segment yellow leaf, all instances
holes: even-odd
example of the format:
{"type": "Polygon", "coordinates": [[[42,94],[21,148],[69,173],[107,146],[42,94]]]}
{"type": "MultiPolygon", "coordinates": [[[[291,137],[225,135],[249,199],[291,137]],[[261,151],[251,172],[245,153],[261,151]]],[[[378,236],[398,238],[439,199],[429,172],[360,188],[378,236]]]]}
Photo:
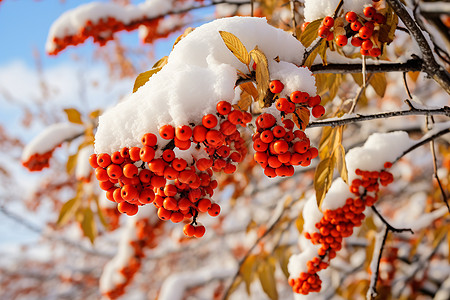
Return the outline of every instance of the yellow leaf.
{"type": "Polygon", "coordinates": [[[96,196],[92,197],[94,198],[96,204],[98,216],[102,225],[106,228],[108,227],[108,223],[105,218],[103,214],[102,209],[101,209],[98,197],[94,197],[96,196]]]}
{"type": "Polygon", "coordinates": [[[224,299],[224,300],[228,300],[229,298],[236,290],[242,282],[242,279],[239,275],[234,281],[230,287],[227,294],[224,299]]]}
{"type": "Polygon", "coordinates": [[[76,197],[66,202],[62,207],[57,221],[57,225],[60,226],[64,225],[74,214],[77,210],[80,204],[80,200],[82,200],[78,197],[76,197]]]}
{"type": "Polygon", "coordinates": [[[335,148],[335,153],[334,155],[336,159],[337,168],[340,174],[340,176],[348,185],[348,173],[346,165],[345,156],[345,150],[341,143],[335,148]]]}
{"type": "Polygon", "coordinates": [[[271,99],[267,99],[266,95],[268,94],[270,75],[269,77],[268,63],[267,59],[263,52],[259,50],[257,46],[250,52],[251,59],[252,57],[256,64],[256,79],[258,95],[258,100],[261,107],[271,107],[273,100],[271,99]]]}
{"type": "Polygon", "coordinates": [[[398,17],[390,6],[387,7],[386,16],[386,23],[381,25],[380,26],[378,39],[381,43],[385,43],[390,44],[393,40],[395,36],[395,32],[397,28],[398,22],[398,17]]]}
{"type": "Polygon", "coordinates": [[[251,82],[245,82],[240,85],[240,88],[247,93],[252,96],[252,97],[256,102],[258,99],[258,92],[253,83],[251,82]]]}
{"type": "Polygon", "coordinates": [[[183,34],[178,37],[174,43],[172,50],[174,48],[176,44],[189,34],[193,31],[194,31],[195,28],[189,27],[187,28],[186,28],[183,34]]]}
{"type": "Polygon", "coordinates": [[[70,109],[64,109],[65,112],[69,121],[69,122],[79,124],[83,124],[82,120],[81,119],[81,115],[79,111],[73,108],[68,108],[70,109]]]}
{"type": "Polygon", "coordinates": [[[307,48],[317,39],[318,35],[318,30],[321,25],[323,19],[319,19],[314,21],[309,24],[308,25],[305,30],[300,37],[300,41],[303,45],[306,49],[307,48]]]}
{"type": "Polygon", "coordinates": [[[250,106],[252,102],[252,98],[247,92],[243,91],[241,94],[241,97],[237,104],[238,108],[241,110],[247,111],[250,106]]]}
{"type": "Polygon", "coordinates": [[[303,215],[300,213],[295,222],[295,224],[299,233],[302,233],[303,232],[304,220],[303,215]]]}
{"type": "Polygon", "coordinates": [[[310,115],[310,110],[305,107],[300,107],[296,109],[293,115],[293,120],[294,122],[300,130],[304,131],[309,123],[310,115]]]}
{"type": "Polygon", "coordinates": [[[370,80],[370,84],[374,89],[377,94],[378,95],[383,98],[386,90],[387,82],[385,73],[374,73],[371,78],[370,80]]]}
{"type": "Polygon", "coordinates": [[[103,112],[100,110],[95,110],[93,111],[89,114],[89,116],[90,118],[95,119],[99,117],[99,115],[103,112]]]}
{"type": "Polygon", "coordinates": [[[218,31],[221,36],[227,48],[243,63],[248,66],[250,63],[250,56],[247,50],[240,40],[236,36],[229,32],[223,31],[218,31]]]}
{"type": "Polygon", "coordinates": [[[333,173],[335,162],[332,156],[323,160],[319,163],[316,169],[315,174],[314,183],[314,187],[316,194],[316,198],[317,204],[320,210],[323,200],[331,185],[333,177],[333,173]]]}
{"type": "Polygon", "coordinates": [[[133,93],[135,92],[148,81],[151,77],[162,69],[162,67],[157,67],[150,70],[139,74],[136,79],[135,82],[133,89],[133,93]]]}
{"type": "Polygon", "coordinates": [[[240,268],[240,273],[245,284],[246,288],[247,294],[250,295],[250,286],[252,282],[254,279],[257,259],[256,255],[249,255],[245,261],[243,263],[240,268]]]}
{"type": "Polygon", "coordinates": [[[274,254],[277,259],[281,269],[286,278],[289,278],[290,275],[287,267],[291,254],[292,254],[289,246],[285,245],[284,246],[280,246],[275,249],[274,254]]]}
{"type": "Polygon", "coordinates": [[[322,57],[324,50],[325,52],[327,47],[326,45],[326,41],[322,39],[320,42],[320,45],[313,50],[305,61],[304,66],[309,67],[311,67],[313,64],[315,59],[320,52],[322,57]]]}
{"type": "Polygon", "coordinates": [[[275,259],[269,256],[267,260],[263,260],[259,266],[258,271],[258,276],[262,287],[264,291],[269,298],[273,300],[278,300],[278,294],[276,286],[275,277],[275,259]]]}
{"type": "Polygon", "coordinates": [[[161,67],[161,68],[165,65],[167,64],[168,60],[168,56],[165,56],[163,57],[155,63],[152,67],[152,69],[155,68],[161,67]]]}
{"type": "Polygon", "coordinates": [[[73,171],[76,165],[77,161],[78,152],[73,155],[70,155],[67,160],[66,167],[66,172],[69,174],[71,174],[73,171]]]}
{"type": "Polygon", "coordinates": [[[83,219],[81,225],[84,235],[86,236],[90,239],[91,243],[94,243],[94,241],[97,235],[97,230],[94,218],[94,214],[90,208],[85,208],[83,212],[83,219]]]}

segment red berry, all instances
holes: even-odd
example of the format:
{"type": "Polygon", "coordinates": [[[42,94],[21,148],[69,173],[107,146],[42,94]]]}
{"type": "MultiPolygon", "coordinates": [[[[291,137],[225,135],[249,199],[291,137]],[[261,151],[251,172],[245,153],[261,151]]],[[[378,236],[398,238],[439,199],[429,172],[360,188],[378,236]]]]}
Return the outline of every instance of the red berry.
{"type": "Polygon", "coordinates": [[[362,43],[361,48],[361,49],[368,50],[372,49],[373,45],[373,44],[371,40],[366,40],[362,43]]]}
{"type": "Polygon", "coordinates": [[[111,163],[111,159],[110,155],[106,153],[102,153],[97,156],[97,162],[98,166],[102,167],[103,168],[107,168],[111,163]]]}
{"type": "Polygon", "coordinates": [[[97,161],[97,156],[96,154],[92,154],[89,158],[89,162],[92,168],[96,168],[100,166],[98,164],[97,161]]]}
{"type": "Polygon", "coordinates": [[[373,29],[371,29],[365,26],[364,26],[359,30],[359,34],[360,38],[364,39],[364,40],[368,39],[372,36],[373,32],[373,29]]]}
{"type": "Polygon", "coordinates": [[[200,225],[200,226],[195,227],[195,230],[194,235],[196,238],[200,238],[204,235],[206,230],[204,226],[200,225]]]}
{"type": "Polygon", "coordinates": [[[164,125],[159,129],[159,133],[162,138],[165,139],[170,140],[174,138],[175,134],[175,130],[172,125],[167,124],[169,125],[164,125]]]}
{"type": "Polygon", "coordinates": [[[302,24],[301,27],[301,31],[304,32],[309,24],[310,24],[310,22],[306,22],[302,24]]]}
{"type": "Polygon", "coordinates": [[[313,107],[319,105],[321,102],[321,97],[318,95],[311,97],[308,102],[308,106],[311,107],[313,107]]]}
{"type": "Polygon", "coordinates": [[[186,125],[176,126],[175,134],[176,138],[177,138],[182,141],[186,141],[190,139],[192,136],[192,129],[188,126],[186,125]]]}
{"type": "Polygon", "coordinates": [[[145,146],[148,146],[152,147],[156,146],[157,142],[157,136],[155,134],[151,133],[147,133],[143,136],[142,140],[142,144],[145,146]]]}
{"type": "Polygon", "coordinates": [[[308,101],[310,96],[309,95],[308,93],[299,91],[293,91],[290,96],[290,100],[294,103],[304,103],[308,101]]]}
{"type": "Polygon", "coordinates": [[[376,11],[376,9],[375,8],[370,6],[371,7],[366,7],[363,12],[365,17],[370,18],[371,18],[375,15],[376,11]]]}
{"type": "Polygon", "coordinates": [[[129,216],[131,216],[135,215],[138,211],[138,206],[134,204],[131,204],[127,202],[121,202],[120,204],[119,202],[117,209],[118,207],[119,212],[124,213],[125,213],[129,216]]]}
{"type": "Polygon", "coordinates": [[[345,18],[349,23],[352,23],[356,21],[357,19],[357,14],[355,12],[351,11],[346,13],[345,18]]]}
{"type": "Polygon", "coordinates": [[[381,55],[381,49],[379,48],[373,48],[369,50],[369,55],[373,57],[377,57],[381,55]]]}
{"type": "Polygon", "coordinates": [[[360,29],[363,25],[358,21],[353,21],[355,22],[352,22],[350,27],[351,27],[352,30],[356,32],[360,30],[360,29]]]}
{"type": "Polygon", "coordinates": [[[232,107],[230,103],[226,101],[221,101],[216,105],[216,109],[218,113],[222,115],[226,115],[230,113],[232,109],[232,107]]]}
{"type": "Polygon", "coordinates": [[[284,85],[281,81],[277,80],[274,80],[270,82],[269,88],[271,92],[275,94],[279,93],[283,90],[284,86],[284,85]]]}
{"type": "Polygon", "coordinates": [[[328,36],[330,32],[328,27],[322,26],[320,28],[319,26],[318,33],[319,37],[326,39],[328,36]]]}
{"type": "Polygon", "coordinates": [[[355,47],[360,47],[363,41],[363,40],[358,37],[354,37],[356,36],[352,37],[351,44],[355,47]]]}
{"type": "Polygon", "coordinates": [[[186,224],[183,229],[183,233],[187,236],[189,237],[193,237],[195,232],[195,227],[191,224],[186,224]]]}
{"type": "Polygon", "coordinates": [[[383,15],[379,13],[375,13],[375,14],[372,19],[373,19],[374,22],[380,24],[384,24],[386,21],[386,17],[383,15]]]}
{"type": "Polygon", "coordinates": [[[329,28],[333,27],[334,25],[334,20],[331,16],[327,16],[323,19],[322,23],[324,27],[325,26],[329,28]]]}
{"type": "Polygon", "coordinates": [[[323,116],[325,113],[325,108],[321,105],[317,105],[312,108],[312,114],[315,118],[319,118],[323,116]]]}
{"type": "Polygon", "coordinates": [[[348,39],[345,35],[340,35],[338,36],[337,36],[335,41],[338,46],[343,47],[346,45],[347,45],[348,39]]]}
{"type": "Polygon", "coordinates": [[[217,124],[218,123],[217,118],[216,116],[212,114],[208,114],[208,115],[203,116],[202,121],[202,125],[207,128],[209,129],[215,127],[217,124]]]}
{"type": "Polygon", "coordinates": [[[276,102],[276,106],[277,110],[281,111],[282,112],[286,112],[289,106],[289,101],[285,98],[278,98],[276,102]]]}

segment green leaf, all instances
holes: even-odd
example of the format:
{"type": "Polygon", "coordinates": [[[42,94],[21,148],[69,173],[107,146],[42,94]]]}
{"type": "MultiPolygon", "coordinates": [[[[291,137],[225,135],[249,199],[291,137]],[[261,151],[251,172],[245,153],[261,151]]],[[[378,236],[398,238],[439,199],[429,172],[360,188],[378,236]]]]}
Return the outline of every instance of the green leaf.
{"type": "Polygon", "coordinates": [[[69,122],[77,124],[83,124],[83,123],[81,119],[81,115],[79,111],[73,108],[68,108],[70,109],[64,109],[65,112],[69,121],[69,122]]]}
{"type": "Polygon", "coordinates": [[[317,39],[318,35],[318,30],[321,24],[323,19],[319,19],[314,21],[309,24],[308,25],[305,30],[300,37],[300,41],[303,45],[306,49],[307,48],[317,39]]]}
{"type": "Polygon", "coordinates": [[[60,226],[64,225],[75,213],[77,210],[81,202],[79,197],[76,197],[66,202],[62,207],[57,221],[57,225],[60,226]]]}
{"type": "Polygon", "coordinates": [[[94,218],[94,214],[90,208],[85,208],[83,211],[83,219],[81,225],[84,235],[88,237],[90,239],[91,243],[94,243],[94,241],[97,235],[97,230],[94,218]]]}
{"type": "Polygon", "coordinates": [[[250,63],[250,56],[247,50],[240,40],[236,36],[229,32],[223,31],[218,31],[221,36],[226,46],[235,56],[237,58],[243,63],[248,66],[250,63]]]}
{"type": "Polygon", "coordinates": [[[136,79],[135,82],[133,89],[133,93],[135,92],[148,81],[151,77],[162,69],[162,67],[157,67],[150,70],[139,74],[136,79]]]}
{"type": "Polygon", "coordinates": [[[275,275],[275,259],[269,256],[267,260],[263,260],[259,266],[258,271],[258,276],[262,287],[264,291],[269,298],[273,300],[278,300],[278,294],[276,286],[275,275]]]}

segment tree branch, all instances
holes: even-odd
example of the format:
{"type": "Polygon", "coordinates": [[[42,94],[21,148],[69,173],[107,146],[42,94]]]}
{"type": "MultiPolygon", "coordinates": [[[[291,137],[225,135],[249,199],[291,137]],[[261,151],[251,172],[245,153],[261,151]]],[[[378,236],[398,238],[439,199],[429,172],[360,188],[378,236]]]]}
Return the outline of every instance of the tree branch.
{"type": "Polygon", "coordinates": [[[396,228],[389,224],[387,221],[380,213],[376,208],[377,207],[373,206],[371,207],[374,212],[379,218],[386,226],[386,230],[389,230],[393,232],[403,232],[408,231],[413,234],[414,234],[413,230],[410,228],[396,228]]]}
{"type": "Polygon", "coordinates": [[[331,120],[327,120],[312,122],[308,124],[307,128],[321,127],[328,126],[334,127],[359,122],[377,119],[382,119],[394,117],[413,115],[441,115],[450,116],[450,107],[446,106],[438,109],[424,109],[412,108],[408,110],[388,112],[379,113],[370,115],[358,115],[354,117],[340,118],[336,118],[331,120]]]}
{"type": "MultiPolygon", "coordinates": [[[[397,72],[418,71],[424,71],[422,59],[415,58],[409,60],[404,63],[392,63],[370,64],[366,64],[366,72],[369,73],[397,72]]],[[[357,63],[353,64],[346,64],[330,63],[326,65],[313,65],[309,68],[314,74],[329,73],[341,74],[356,73],[362,73],[362,64],[357,63]]]]}
{"type": "Polygon", "coordinates": [[[450,74],[442,67],[437,63],[435,59],[432,51],[424,34],[416,22],[410,14],[402,3],[398,0],[385,0],[392,8],[405,25],[417,43],[422,53],[423,59],[423,63],[424,71],[432,78],[450,95],[450,74]]]}
{"type": "Polygon", "coordinates": [[[376,269],[373,276],[371,281],[370,282],[370,286],[367,294],[367,298],[370,299],[375,299],[378,294],[376,288],[377,283],[378,281],[379,273],[380,263],[382,256],[382,255],[389,231],[389,228],[386,226],[382,241],[380,247],[379,254],[377,258],[376,265],[376,269]]]}

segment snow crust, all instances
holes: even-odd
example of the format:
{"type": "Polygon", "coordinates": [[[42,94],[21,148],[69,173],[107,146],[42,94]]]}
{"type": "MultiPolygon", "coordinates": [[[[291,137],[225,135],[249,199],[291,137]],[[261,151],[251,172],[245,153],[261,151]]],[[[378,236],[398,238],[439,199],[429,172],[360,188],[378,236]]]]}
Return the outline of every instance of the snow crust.
{"type": "MultiPolygon", "coordinates": [[[[323,18],[326,16],[332,16],[340,1],[341,0],[304,0],[304,10],[305,22],[311,22],[318,19],[323,18]]],[[[353,11],[363,16],[363,11],[366,6],[370,6],[373,2],[370,0],[345,0],[343,6],[344,12],[353,11]]]]}
{"type": "MultiPolygon", "coordinates": [[[[217,102],[224,100],[232,102],[235,97],[235,83],[237,79],[237,69],[245,73],[248,68],[227,49],[218,31],[227,31],[237,36],[249,51],[257,47],[268,57],[270,74],[286,81],[286,90],[304,90],[315,96],[314,78],[308,68],[298,68],[294,64],[300,64],[305,50],[301,43],[288,33],[268,25],[265,18],[233,17],[216,20],[197,28],[175,46],[168,59],[168,63],[145,84],[119,104],[105,112],[100,118],[95,144],[95,153],[110,153],[125,147],[139,146],[142,135],[148,132],[156,133],[161,125],[170,124],[174,126],[192,123],[198,124],[204,114],[214,113],[217,102]],[[277,56],[282,61],[278,63],[274,60],[277,56]]],[[[161,139],[157,142],[161,146],[168,142],[161,139]]]]}
{"type": "Polygon", "coordinates": [[[25,147],[22,153],[22,161],[27,161],[32,155],[37,154],[43,154],[54,149],[59,145],[66,140],[70,139],[84,132],[85,128],[81,125],[67,122],[68,123],[58,123],[51,125],[47,127],[29,143],[25,147]]]}

